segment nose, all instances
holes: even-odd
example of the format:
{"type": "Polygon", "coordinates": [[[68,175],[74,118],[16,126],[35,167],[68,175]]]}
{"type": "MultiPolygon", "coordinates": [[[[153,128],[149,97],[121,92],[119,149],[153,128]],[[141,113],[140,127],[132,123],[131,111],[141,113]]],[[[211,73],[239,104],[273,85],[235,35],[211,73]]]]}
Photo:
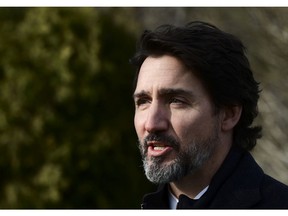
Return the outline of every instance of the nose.
{"type": "Polygon", "coordinates": [[[169,129],[169,116],[168,118],[169,112],[170,111],[166,110],[165,106],[164,106],[156,102],[151,104],[148,111],[147,112],[147,116],[145,124],[145,130],[150,133],[162,132],[169,129]]]}

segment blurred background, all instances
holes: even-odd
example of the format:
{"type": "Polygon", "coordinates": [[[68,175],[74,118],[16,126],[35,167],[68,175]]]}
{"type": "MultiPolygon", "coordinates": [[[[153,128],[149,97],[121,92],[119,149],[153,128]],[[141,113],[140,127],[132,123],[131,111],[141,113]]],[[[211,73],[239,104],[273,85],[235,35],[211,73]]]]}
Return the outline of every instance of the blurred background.
{"type": "Polygon", "coordinates": [[[140,208],[143,194],[154,190],[156,186],[149,183],[144,175],[133,123],[134,107],[132,99],[132,84],[134,69],[128,61],[135,51],[136,41],[144,29],[153,29],[161,24],[168,23],[182,25],[193,20],[200,20],[212,23],[222,29],[238,36],[247,47],[247,53],[256,78],[261,84],[262,93],[259,104],[260,114],[255,123],[263,125],[263,136],[252,153],[266,172],[282,182],[288,184],[288,148],[287,144],[288,112],[288,62],[288,8],[147,8],[0,8],[0,195],[0,209],[42,208],[99,209],[140,208]]]}

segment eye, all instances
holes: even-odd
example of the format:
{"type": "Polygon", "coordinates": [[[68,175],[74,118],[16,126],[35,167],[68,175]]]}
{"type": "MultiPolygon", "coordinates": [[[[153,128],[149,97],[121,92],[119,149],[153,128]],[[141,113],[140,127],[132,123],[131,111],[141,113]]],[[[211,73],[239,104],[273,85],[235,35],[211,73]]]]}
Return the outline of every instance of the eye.
{"type": "Polygon", "coordinates": [[[188,101],[184,98],[180,97],[171,97],[169,100],[170,105],[177,108],[183,108],[189,105],[188,101]]]}
{"type": "Polygon", "coordinates": [[[185,99],[179,98],[174,97],[169,99],[171,100],[168,102],[175,104],[183,104],[187,103],[183,100],[185,99]]]}
{"type": "Polygon", "coordinates": [[[150,104],[151,100],[150,98],[144,97],[142,98],[137,98],[135,101],[136,108],[137,107],[141,107],[145,105],[150,104]]]}

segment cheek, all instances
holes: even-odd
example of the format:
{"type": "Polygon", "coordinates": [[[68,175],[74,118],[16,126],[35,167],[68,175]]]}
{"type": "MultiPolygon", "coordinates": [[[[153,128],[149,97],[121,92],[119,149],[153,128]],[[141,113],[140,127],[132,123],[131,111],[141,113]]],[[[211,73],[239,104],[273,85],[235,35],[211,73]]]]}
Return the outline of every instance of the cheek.
{"type": "Polygon", "coordinates": [[[188,114],[180,116],[176,116],[171,119],[172,124],[175,132],[181,141],[185,143],[186,142],[192,139],[196,139],[200,137],[204,137],[207,133],[209,133],[211,127],[213,126],[211,121],[208,118],[208,116],[202,115],[197,115],[193,113],[194,114],[188,114]]]}
{"type": "Polygon", "coordinates": [[[135,113],[134,118],[134,125],[138,138],[142,137],[144,132],[144,119],[142,115],[142,118],[139,114],[135,113]]]}

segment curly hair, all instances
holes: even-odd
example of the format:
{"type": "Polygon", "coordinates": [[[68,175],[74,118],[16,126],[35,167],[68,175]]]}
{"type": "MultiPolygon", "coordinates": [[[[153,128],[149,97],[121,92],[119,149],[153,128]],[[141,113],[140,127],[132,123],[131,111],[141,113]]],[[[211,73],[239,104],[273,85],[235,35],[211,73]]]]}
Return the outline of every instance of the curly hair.
{"type": "Polygon", "coordinates": [[[134,83],[134,88],[136,87],[139,71],[142,64],[148,56],[159,56],[167,54],[171,55],[177,58],[201,80],[208,91],[217,110],[222,107],[242,106],[242,114],[237,124],[234,129],[233,144],[241,147],[249,151],[253,149],[256,144],[257,139],[261,137],[261,132],[262,128],[259,126],[251,126],[258,113],[257,105],[259,97],[259,83],[255,81],[250,66],[249,62],[245,54],[245,48],[240,40],[232,34],[227,33],[208,23],[197,21],[189,23],[183,27],[168,25],[161,25],[153,31],[144,31],[140,39],[137,50],[134,56],[130,59],[130,63],[137,67],[134,83]]]}

